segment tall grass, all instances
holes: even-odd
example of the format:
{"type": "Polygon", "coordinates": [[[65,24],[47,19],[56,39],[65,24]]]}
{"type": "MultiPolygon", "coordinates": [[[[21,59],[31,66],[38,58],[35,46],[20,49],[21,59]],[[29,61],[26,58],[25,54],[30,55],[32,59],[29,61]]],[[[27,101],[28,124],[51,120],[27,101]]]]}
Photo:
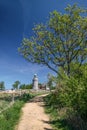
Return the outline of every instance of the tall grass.
{"type": "Polygon", "coordinates": [[[0,130],[13,130],[15,125],[17,122],[20,116],[20,112],[22,105],[23,107],[24,102],[22,101],[16,101],[12,107],[10,108],[9,108],[0,115],[0,130]]]}
{"type": "Polygon", "coordinates": [[[2,93],[0,93],[0,113],[5,110],[11,105],[12,99],[12,94],[2,93]]]}
{"type": "Polygon", "coordinates": [[[21,97],[17,98],[17,99],[13,105],[9,108],[0,114],[0,130],[14,130],[15,126],[17,123],[20,117],[21,111],[22,106],[23,108],[24,103],[28,101],[32,98],[33,98],[34,95],[28,94],[23,94],[21,97]]]}

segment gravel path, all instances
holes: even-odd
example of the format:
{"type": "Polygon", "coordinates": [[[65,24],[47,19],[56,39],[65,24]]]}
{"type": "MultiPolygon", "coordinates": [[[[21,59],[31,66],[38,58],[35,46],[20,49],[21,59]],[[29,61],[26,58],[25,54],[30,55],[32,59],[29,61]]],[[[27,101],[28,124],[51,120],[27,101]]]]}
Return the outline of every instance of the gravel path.
{"type": "Polygon", "coordinates": [[[18,125],[15,130],[53,130],[49,123],[49,119],[48,115],[45,114],[44,109],[43,97],[44,95],[43,96],[39,96],[35,97],[32,101],[31,99],[31,102],[25,104],[25,105],[22,110],[23,112],[22,116],[18,125]]]}

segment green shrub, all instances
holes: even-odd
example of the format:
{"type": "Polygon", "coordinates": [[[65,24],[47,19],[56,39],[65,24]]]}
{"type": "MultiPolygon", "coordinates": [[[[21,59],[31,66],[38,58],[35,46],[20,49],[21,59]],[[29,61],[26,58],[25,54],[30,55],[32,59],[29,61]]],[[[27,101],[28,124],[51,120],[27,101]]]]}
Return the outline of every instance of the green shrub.
{"type": "Polygon", "coordinates": [[[86,130],[87,128],[87,64],[85,64],[78,68],[78,70],[76,65],[73,66],[70,77],[69,77],[62,71],[61,70],[62,78],[58,76],[58,77],[54,78],[56,79],[56,87],[55,91],[50,94],[45,100],[52,110],[58,109],[57,110],[57,117],[59,113],[62,113],[59,111],[64,110],[65,110],[65,116],[60,118],[62,118],[68,121],[68,125],[70,123],[73,128],[73,130],[86,130]]]}

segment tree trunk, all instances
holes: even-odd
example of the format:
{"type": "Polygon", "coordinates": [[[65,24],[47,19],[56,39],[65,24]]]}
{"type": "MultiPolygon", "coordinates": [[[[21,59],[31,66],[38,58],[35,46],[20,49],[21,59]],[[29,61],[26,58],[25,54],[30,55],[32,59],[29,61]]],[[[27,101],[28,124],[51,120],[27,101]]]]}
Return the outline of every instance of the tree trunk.
{"type": "Polygon", "coordinates": [[[70,62],[68,62],[67,65],[68,69],[67,67],[67,74],[69,78],[70,76],[70,62]]]}

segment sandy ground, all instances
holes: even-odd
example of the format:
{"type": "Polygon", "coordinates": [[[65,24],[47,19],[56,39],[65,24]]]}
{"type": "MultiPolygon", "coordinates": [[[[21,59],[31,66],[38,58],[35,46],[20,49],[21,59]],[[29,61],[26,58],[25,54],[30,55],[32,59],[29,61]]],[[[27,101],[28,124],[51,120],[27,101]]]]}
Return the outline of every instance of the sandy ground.
{"type": "Polygon", "coordinates": [[[23,113],[19,123],[15,130],[53,130],[49,123],[49,117],[46,113],[45,115],[44,109],[43,96],[46,96],[44,95],[42,96],[38,96],[36,97],[28,103],[26,103],[22,110],[23,113]]]}

